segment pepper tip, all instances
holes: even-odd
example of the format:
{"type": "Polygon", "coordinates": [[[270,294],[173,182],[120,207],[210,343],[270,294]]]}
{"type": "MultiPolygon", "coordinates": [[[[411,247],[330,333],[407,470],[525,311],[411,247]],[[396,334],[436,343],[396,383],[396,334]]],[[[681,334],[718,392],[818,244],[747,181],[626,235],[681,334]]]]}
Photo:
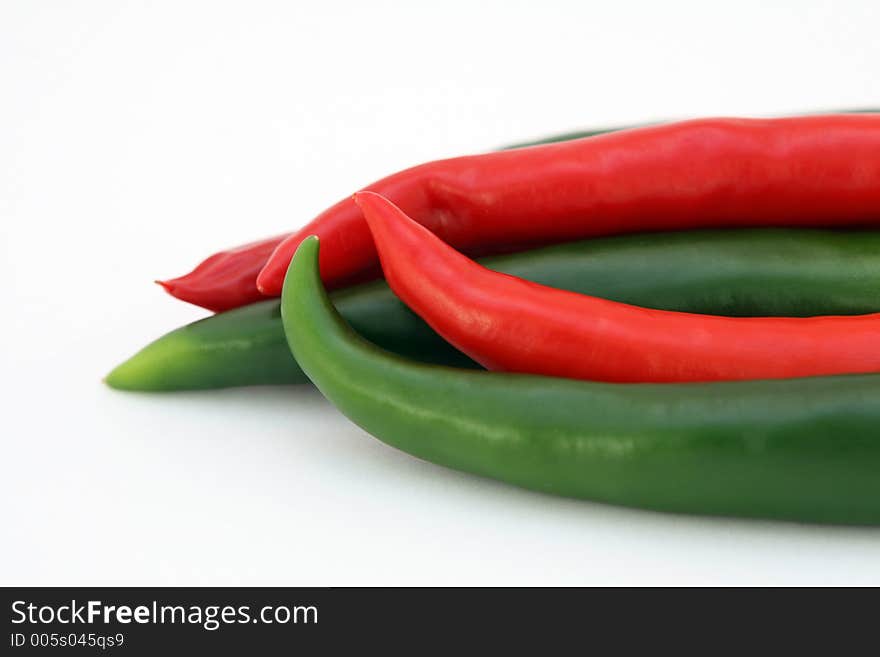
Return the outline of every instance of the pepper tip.
{"type": "Polygon", "coordinates": [[[357,206],[363,209],[363,204],[366,200],[367,203],[371,197],[376,197],[381,198],[385,200],[381,195],[371,191],[367,190],[362,190],[353,194],[352,198],[357,206]]]}

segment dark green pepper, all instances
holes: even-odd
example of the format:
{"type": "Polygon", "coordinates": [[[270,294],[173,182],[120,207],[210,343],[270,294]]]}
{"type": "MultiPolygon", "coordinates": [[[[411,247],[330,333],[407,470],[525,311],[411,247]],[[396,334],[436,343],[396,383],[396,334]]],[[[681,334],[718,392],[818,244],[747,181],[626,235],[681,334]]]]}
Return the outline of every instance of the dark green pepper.
{"type": "Polygon", "coordinates": [[[354,422],[387,444],[428,461],[543,492],[665,511],[774,518],[818,522],[877,524],[880,520],[880,375],[868,375],[702,384],[606,384],[545,377],[472,371],[415,363],[371,345],[346,324],[325,292],[317,269],[318,238],[304,240],[292,262],[285,282],[281,309],[287,340],[297,361],[322,393],[354,422]]]}
{"type": "MultiPolygon", "coordinates": [[[[799,316],[866,313],[880,311],[880,232],[755,229],[647,234],[595,239],[482,260],[487,267],[550,286],[653,308],[735,316],[799,316]]],[[[269,384],[307,383],[307,379],[287,350],[276,298],[206,318],[178,329],[156,340],[108,375],[107,384],[120,389],[161,391],[269,384]]],[[[477,366],[445,342],[394,296],[385,283],[380,281],[333,292],[332,299],[343,316],[361,334],[382,347],[425,362],[473,367],[477,366]]]]}
{"type": "MultiPolygon", "coordinates": [[[[632,128],[644,127],[653,124],[649,123],[641,123],[636,125],[626,126],[617,126],[612,128],[598,129],[590,129],[557,134],[532,141],[520,143],[503,147],[501,150],[505,150],[566,141],[590,137],[632,128]]],[[[821,114],[832,114],[836,113],[845,114],[867,114],[880,113],[880,109],[872,108],[866,108],[864,109],[853,109],[823,112],[821,114]]]]}

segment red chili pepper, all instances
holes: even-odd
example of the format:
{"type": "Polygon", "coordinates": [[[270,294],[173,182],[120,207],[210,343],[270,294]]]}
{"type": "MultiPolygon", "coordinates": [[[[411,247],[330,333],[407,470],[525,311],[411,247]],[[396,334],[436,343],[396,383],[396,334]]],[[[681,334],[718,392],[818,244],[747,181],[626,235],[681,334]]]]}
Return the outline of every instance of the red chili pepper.
{"type": "Polygon", "coordinates": [[[273,251],[284,239],[293,234],[285,234],[216,253],[203,261],[191,272],[183,276],[165,281],[155,281],[172,295],[184,301],[218,312],[255,302],[266,298],[256,287],[256,277],[273,251]]]}
{"type": "MultiPolygon", "coordinates": [[[[815,116],[780,119],[703,119],[622,131],[581,140],[437,161],[400,172],[365,188],[388,197],[414,219],[453,246],[469,253],[621,233],[711,227],[766,226],[835,226],[880,224],[880,114],[815,116]]],[[[295,249],[306,236],[314,234],[321,238],[320,266],[323,279],[332,286],[376,264],[376,251],[362,214],[350,198],[336,204],[280,244],[258,277],[257,286],[266,295],[279,295],[287,268],[295,249]]]]}
{"type": "Polygon", "coordinates": [[[880,314],[799,318],[733,318],[648,309],[547,287],[487,269],[454,250],[383,197],[368,191],[354,195],[375,239],[385,276],[393,291],[447,341],[489,369],[611,382],[679,382],[782,378],[880,371],[880,314]]]}

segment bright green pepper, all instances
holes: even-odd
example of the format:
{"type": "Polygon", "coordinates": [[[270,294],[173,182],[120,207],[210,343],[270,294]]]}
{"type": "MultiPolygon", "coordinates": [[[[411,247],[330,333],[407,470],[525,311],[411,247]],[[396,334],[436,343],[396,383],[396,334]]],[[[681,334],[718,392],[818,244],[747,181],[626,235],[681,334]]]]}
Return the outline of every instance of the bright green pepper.
{"type": "Polygon", "coordinates": [[[703,384],[610,384],[456,369],[415,363],[371,345],[351,329],[334,308],[322,285],[317,266],[317,237],[302,242],[286,276],[281,309],[287,340],[297,361],[322,393],[354,422],[387,444],[431,462],[544,492],[665,511],[760,517],[834,523],[877,524],[880,520],[880,375],[869,375],[703,384]]]}
{"type": "MultiPolygon", "coordinates": [[[[746,230],[682,232],[623,236],[590,240],[486,259],[481,262],[492,269],[554,287],[653,308],[735,316],[797,316],[868,313],[880,310],[880,232],[754,229],[746,230]]],[[[307,379],[287,350],[280,319],[278,298],[225,312],[185,326],[157,339],[107,376],[107,384],[120,389],[163,391],[268,384],[306,383],[307,379]]],[[[333,292],[332,299],[343,316],[361,334],[382,347],[425,362],[475,367],[474,363],[450,346],[395,297],[384,282],[380,281],[333,292]]]]}

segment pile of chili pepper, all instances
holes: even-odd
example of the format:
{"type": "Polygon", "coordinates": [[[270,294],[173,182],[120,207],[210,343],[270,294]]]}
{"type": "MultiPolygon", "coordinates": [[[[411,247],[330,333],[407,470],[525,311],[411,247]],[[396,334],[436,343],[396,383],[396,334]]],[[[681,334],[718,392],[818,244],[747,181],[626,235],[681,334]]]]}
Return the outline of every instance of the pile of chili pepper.
{"type": "Polygon", "coordinates": [[[297,232],[212,255],[186,276],[161,283],[172,295],[221,313],[166,334],[110,373],[108,385],[130,390],[171,390],[312,381],[346,416],[382,441],[426,460],[537,490],[658,510],[857,524],[880,524],[880,223],[880,113],[871,111],[774,119],[706,119],[562,136],[496,152],[431,162],[389,176],[340,201],[297,232]]]}

